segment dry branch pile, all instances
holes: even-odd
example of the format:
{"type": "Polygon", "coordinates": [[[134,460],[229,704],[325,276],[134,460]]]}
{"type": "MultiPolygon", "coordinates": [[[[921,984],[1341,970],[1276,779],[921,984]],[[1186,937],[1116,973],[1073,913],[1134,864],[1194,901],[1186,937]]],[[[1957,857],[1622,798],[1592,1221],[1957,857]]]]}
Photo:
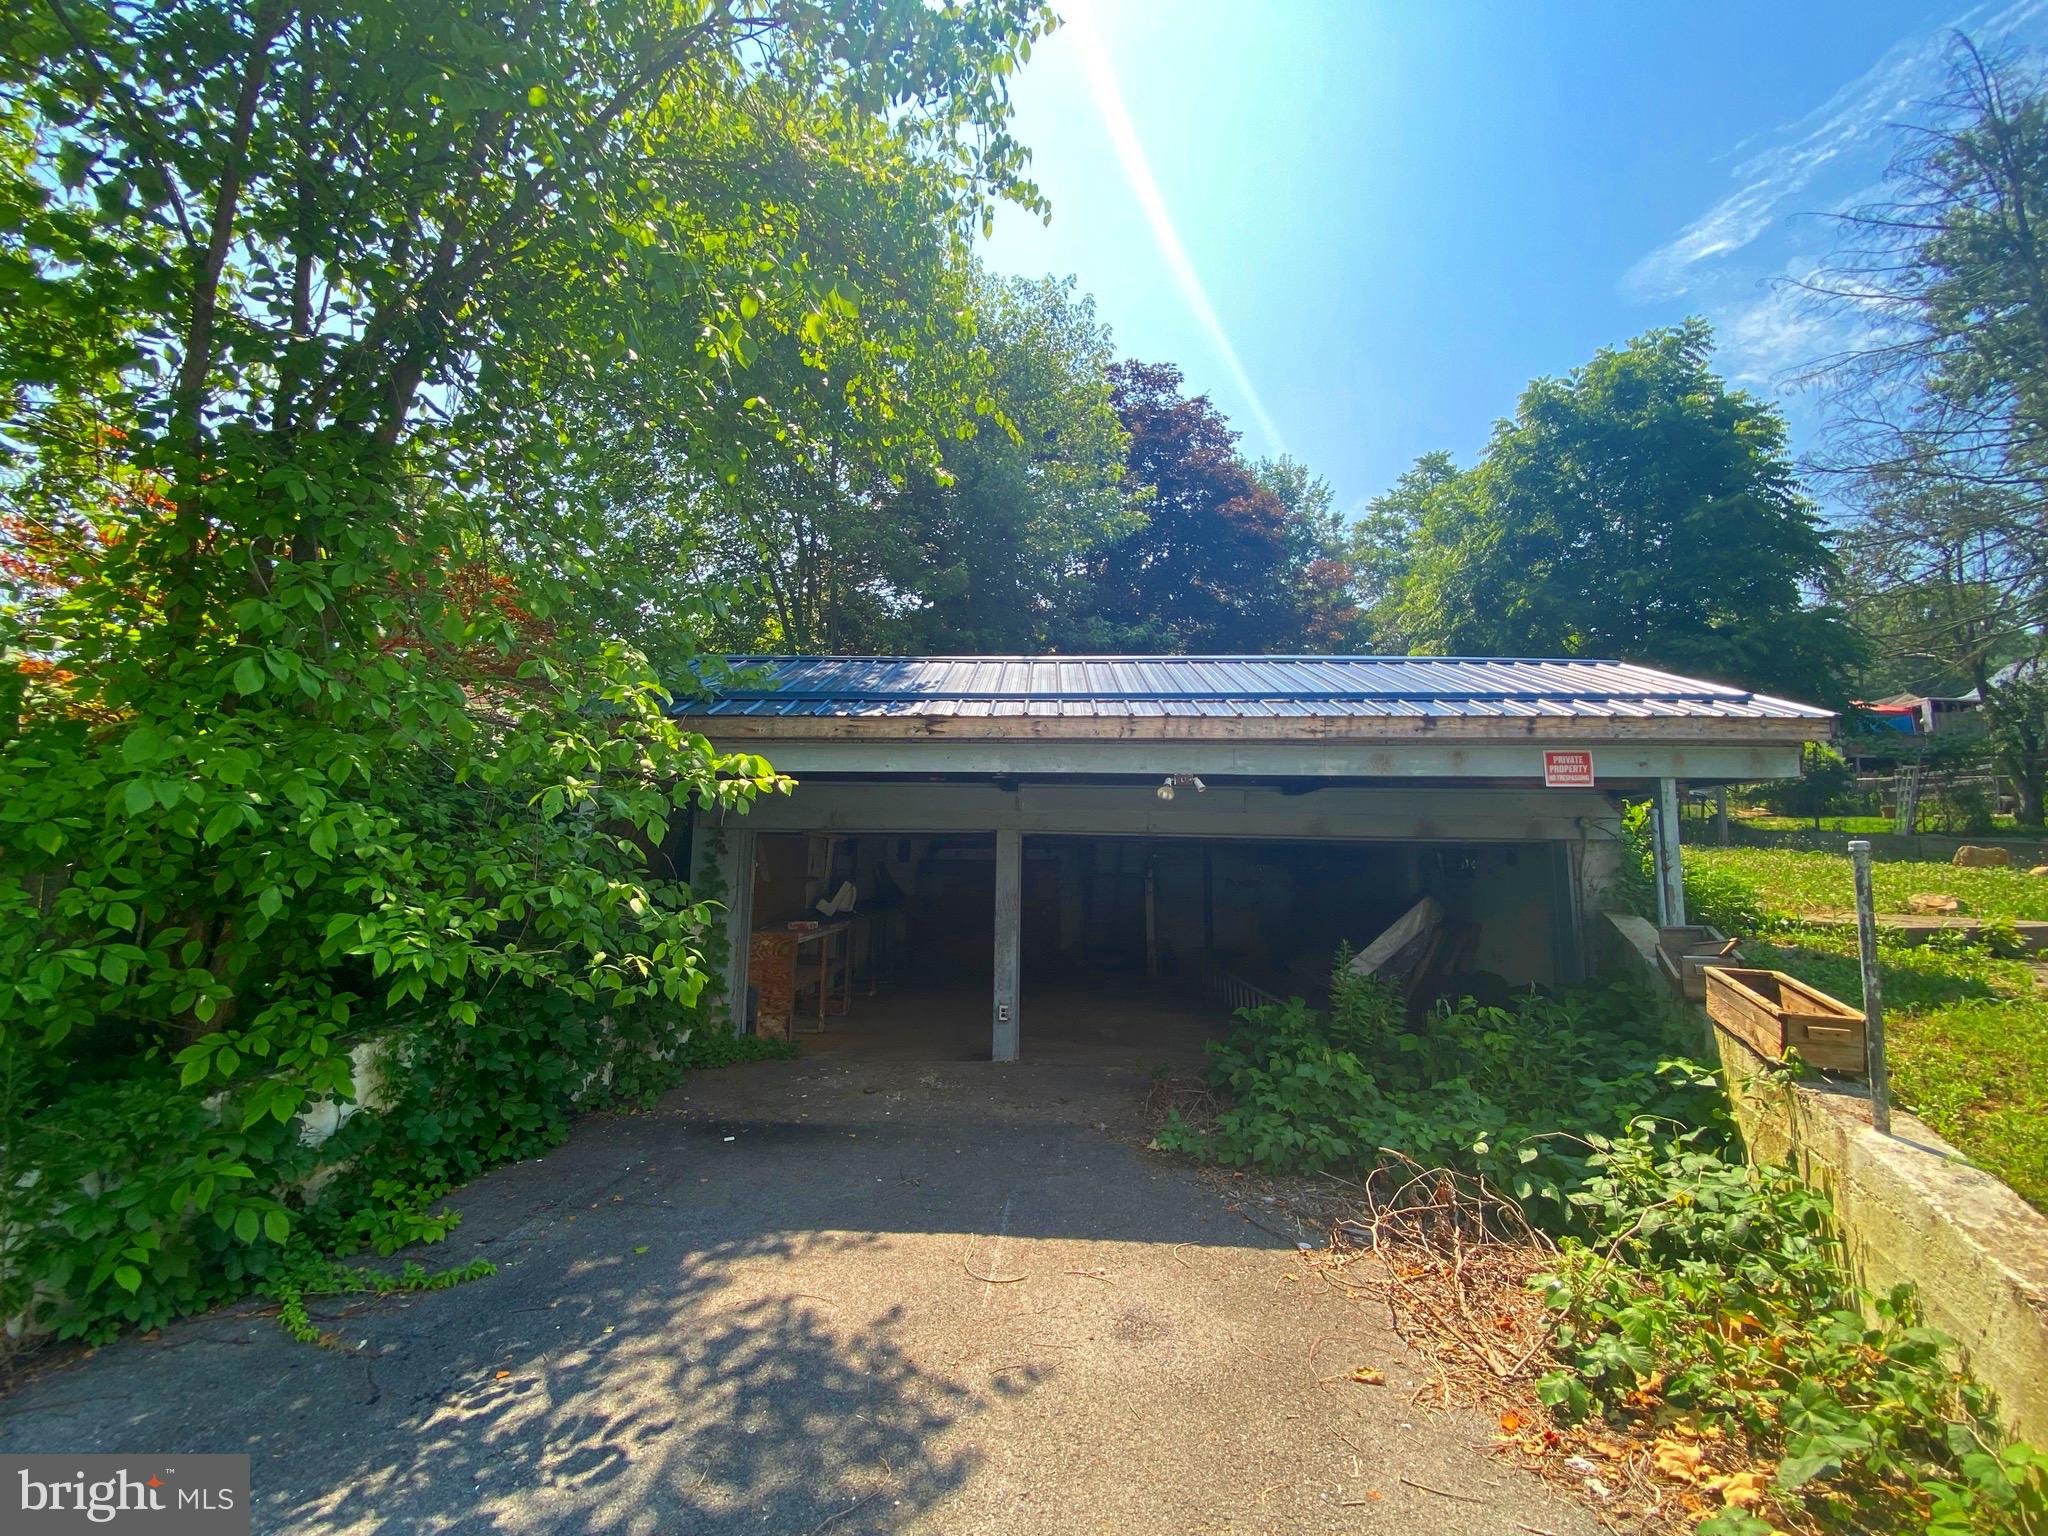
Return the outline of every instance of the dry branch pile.
{"type": "Polygon", "coordinates": [[[1471,1174],[1423,1167],[1390,1152],[1387,1161],[1363,1182],[1326,1178],[1347,1192],[1347,1210],[1328,1222],[1329,1248],[1311,1258],[1324,1278],[1348,1293],[1370,1293],[1383,1301],[1395,1332],[1432,1361],[1438,1403],[1491,1401],[1505,1386],[1532,1380],[1543,1368],[1547,1335],[1541,1302],[1526,1286],[1528,1276],[1545,1268],[1555,1250],[1548,1237],[1529,1223],[1518,1204],[1471,1174]]]}
{"type": "Polygon", "coordinates": [[[1328,1234],[1327,1248],[1301,1254],[1304,1265],[1349,1299],[1382,1305],[1393,1331],[1429,1362],[1433,1378],[1414,1397],[1435,1406],[1482,1406],[1497,1415],[1496,1452],[1588,1504],[1606,1530],[1651,1533],[1690,1531],[1703,1514],[1726,1503],[1754,1503],[1766,1480],[1744,1447],[1648,1399],[1626,1431],[1596,1419],[1575,1427],[1559,1426],[1534,1395],[1535,1380],[1551,1368],[1549,1318],[1529,1279],[1551,1267],[1558,1250],[1548,1235],[1531,1224],[1518,1203],[1473,1174],[1421,1165],[1389,1150],[1378,1168],[1363,1181],[1324,1177],[1289,1191],[1286,1202],[1295,1221],[1328,1234]]]}

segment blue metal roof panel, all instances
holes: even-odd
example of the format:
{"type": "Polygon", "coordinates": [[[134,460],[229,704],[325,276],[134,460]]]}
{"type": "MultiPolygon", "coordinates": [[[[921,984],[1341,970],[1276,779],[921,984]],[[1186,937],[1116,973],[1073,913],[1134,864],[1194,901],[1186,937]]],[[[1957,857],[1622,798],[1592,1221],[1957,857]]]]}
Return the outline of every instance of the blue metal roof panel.
{"type": "Polygon", "coordinates": [[[1332,657],[840,657],[734,656],[702,685],[711,698],[678,702],[678,713],[711,715],[952,716],[1391,717],[1829,719],[1825,710],[1615,660],[1336,656],[1332,657]]]}

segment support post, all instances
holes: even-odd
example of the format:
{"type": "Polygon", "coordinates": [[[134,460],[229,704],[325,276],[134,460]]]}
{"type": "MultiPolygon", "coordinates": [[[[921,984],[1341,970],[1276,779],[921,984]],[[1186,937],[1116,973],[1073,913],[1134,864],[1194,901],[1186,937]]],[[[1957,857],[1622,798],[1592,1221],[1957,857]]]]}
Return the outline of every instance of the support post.
{"type": "Polygon", "coordinates": [[[1148,979],[1156,980],[1159,975],[1159,957],[1157,936],[1156,889],[1156,862],[1148,851],[1144,874],[1144,908],[1146,965],[1148,979]]]}
{"type": "Polygon", "coordinates": [[[1682,864],[1677,781],[1673,778],[1663,778],[1658,781],[1657,813],[1655,817],[1656,870],[1659,896],[1658,905],[1660,926],[1683,926],[1686,922],[1682,877],[1682,864]]]}
{"type": "Polygon", "coordinates": [[[1730,827],[1728,811],[1728,793],[1725,785],[1716,787],[1715,796],[1715,825],[1718,845],[1724,848],[1730,846],[1730,827]]]}
{"type": "Polygon", "coordinates": [[[1866,1040],[1866,1064],[1874,1129],[1881,1135],[1889,1135],[1891,1124],[1888,1073],[1871,869],[1871,843],[1859,838],[1848,843],[1853,866],[1858,923],[1866,1040]]]}
{"type": "Polygon", "coordinates": [[[1213,963],[1215,952],[1214,867],[1214,854],[1213,845],[1205,844],[1203,848],[1202,865],[1203,946],[1205,963],[1213,963]]]}
{"type": "Polygon", "coordinates": [[[992,1036],[992,1060],[1000,1063],[1018,1059],[1020,1038],[1021,832],[1012,828],[996,832],[994,878],[994,930],[992,1036]]]}
{"type": "Polygon", "coordinates": [[[753,829],[726,827],[720,863],[725,893],[725,933],[728,949],[725,981],[729,1024],[733,1034],[745,1032],[747,997],[757,834],[753,829]]]}

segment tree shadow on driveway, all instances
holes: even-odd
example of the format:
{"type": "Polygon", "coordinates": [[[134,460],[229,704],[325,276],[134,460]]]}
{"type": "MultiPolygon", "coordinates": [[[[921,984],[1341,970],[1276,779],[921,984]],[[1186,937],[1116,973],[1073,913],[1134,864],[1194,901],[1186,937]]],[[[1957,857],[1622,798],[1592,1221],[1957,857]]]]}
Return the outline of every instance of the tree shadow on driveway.
{"type": "Polygon", "coordinates": [[[892,1529],[962,1485],[979,1461],[972,1448],[939,1453],[933,1443],[1006,1387],[971,1388],[914,1364],[900,1343],[898,1310],[850,1323],[823,1297],[746,1294],[745,1277],[799,1256],[830,1259],[871,1238],[778,1236],[727,1244],[672,1262],[651,1242],[602,1261],[532,1251],[488,1280],[460,1288],[318,1309],[342,1347],[319,1351],[285,1338],[270,1319],[247,1307],[113,1347],[29,1387],[5,1405],[0,1441],[9,1450],[245,1451],[252,1456],[256,1529],[301,1532],[537,1531],[808,1532],[827,1520],[835,1533],[892,1529]]]}
{"type": "Polygon", "coordinates": [[[1592,1528],[1537,1490],[1505,1487],[1473,1448],[1492,1428],[1481,1415],[1426,1424],[1408,1404],[1421,1385],[1374,1314],[1315,1280],[1248,1191],[1147,1154],[1139,1106],[1145,1077],[1084,1062],[1054,1068],[794,1062],[702,1075],[649,1114],[592,1117],[548,1156],[495,1170],[455,1195],[464,1223],[444,1242],[411,1255],[434,1265],[493,1259],[495,1275],[440,1291],[330,1299],[313,1309],[336,1349],[294,1343],[257,1307],[231,1309],[112,1346],[0,1399],[0,1449],[250,1453],[257,1529],[334,1536],[555,1532],[820,1536],[1129,1530],[1350,1532],[1364,1507],[1403,1528],[1479,1533],[1592,1528]],[[1384,1366],[1386,1389],[1360,1388],[1345,1367],[1384,1366]]]}

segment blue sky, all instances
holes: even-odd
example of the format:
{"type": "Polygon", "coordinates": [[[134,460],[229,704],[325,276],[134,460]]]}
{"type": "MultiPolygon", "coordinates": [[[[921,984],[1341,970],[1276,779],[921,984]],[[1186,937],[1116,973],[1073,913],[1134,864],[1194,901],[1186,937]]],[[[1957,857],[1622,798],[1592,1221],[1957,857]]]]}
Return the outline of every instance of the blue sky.
{"type": "Polygon", "coordinates": [[[1342,0],[1063,0],[1068,23],[1040,46],[1016,83],[1017,129],[1055,211],[1049,226],[1007,209],[984,253],[1001,272],[1073,274],[1095,298],[1124,355],[1174,362],[1234,420],[1251,455],[1286,449],[1329,479],[1344,510],[1355,513],[1422,452],[1444,447],[1468,462],[1531,376],[1565,372],[1601,346],[1697,312],[1717,325],[1722,372],[1787,405],[1797,450],[1813,442],[1819,411],[1785,376],[1836,338],[1782,288],[1831,242],[1825,212],[1858,203],[1878,187],[1900,123],[1941,87],[1944,41],[1959,24],[1979,38],[2048,47],[2048,0],[2007,0],[1969,8],[1872,0],[1697,4],[1364,3],[1342,0]]]}

